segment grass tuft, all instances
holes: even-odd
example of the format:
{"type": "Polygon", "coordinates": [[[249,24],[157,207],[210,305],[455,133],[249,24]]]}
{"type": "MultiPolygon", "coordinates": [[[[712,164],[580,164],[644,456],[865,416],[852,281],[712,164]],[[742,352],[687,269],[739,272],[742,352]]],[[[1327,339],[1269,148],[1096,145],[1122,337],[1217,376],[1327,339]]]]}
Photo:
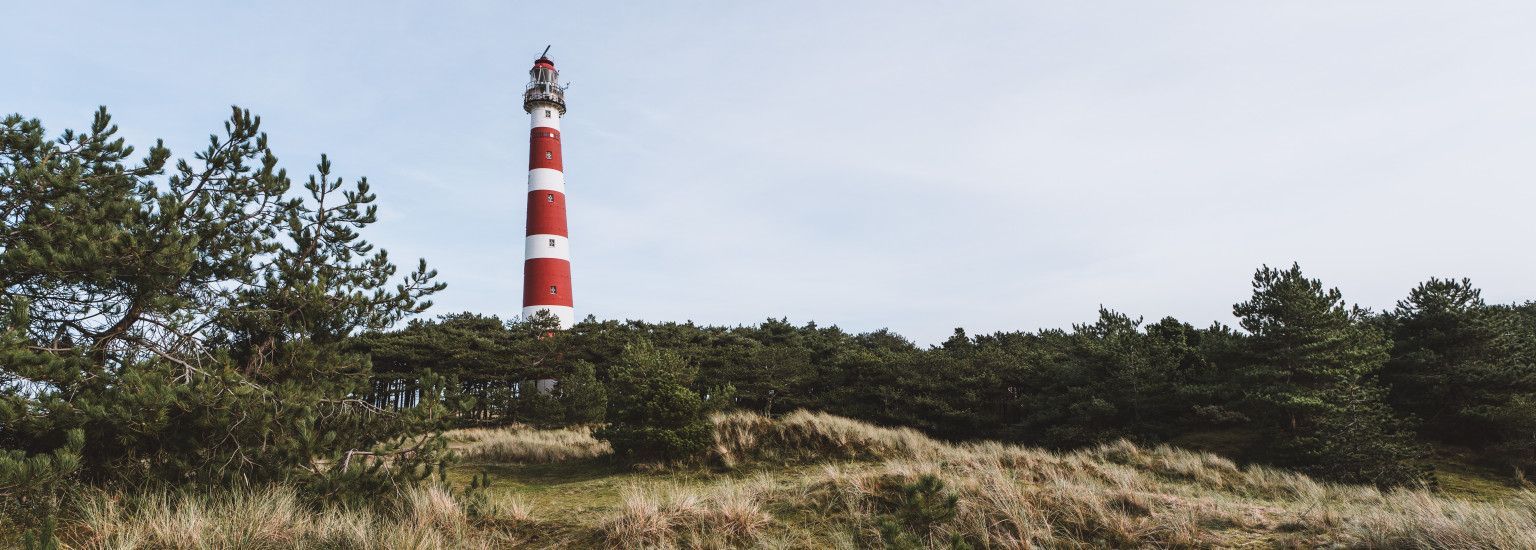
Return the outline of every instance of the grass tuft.
{"type": "Polygon", "coordinates": [[[132,496],[101,492],[86,496],[77,508],[78,521],[70,531],[68,547],[82,549],[156,548],[173,549],[234,548],[251,549],[276,549],[301,547],[374,549],[408,548],[415,549],[478,548],[499,547],[522,540],[507,531],[475,524],[449,491],[436,487],[412,489],[402,493],[396,510],[352,510],[330,507],[315,510],[302,504],[291,488],[276,486],[259,489],[235,490],[209,495],[195,495],[180,493],[154,493],[132,496]]]}
{"type": "Polygon", "coordinates": [[[719,414],[714,417],[714,438],[713,457],[716,462],[729,468],[752,462],[786,463],[811,462],[840,459],[877,459],[911,457],[939,451],[943,445],[910,428],[886,428],[830,414],[798,410],[776,420],[751,412],[735,412],[719,414]]]}
{"type": "Polygon", "coordinates": [[[587,459],[610,455],[613,448],[606,442],[592,436],[593,429],[587,426],[549,430],[538,430],[518,425],[504,428],[478,428],[454,430],[447,434],[457,454],[468,461],[483,463],[511,463],[538,464],[587,459]]]}

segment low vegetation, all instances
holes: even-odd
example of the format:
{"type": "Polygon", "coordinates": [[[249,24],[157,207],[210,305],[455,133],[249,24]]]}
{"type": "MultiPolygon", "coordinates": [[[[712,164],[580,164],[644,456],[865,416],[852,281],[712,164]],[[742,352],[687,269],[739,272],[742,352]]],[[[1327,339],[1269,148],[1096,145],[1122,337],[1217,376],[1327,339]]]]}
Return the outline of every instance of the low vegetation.
{"type": "Polygon", "coordinates": [[[317,510],[305,505],[290,487],[279,486],[206,495],[155,493],[128,496],[99,493],[82,500],[76,522],[65,526],[69,547],[87,549],[163,548],[182,549],[221,548],[352,548],[409,549],[436,548],[489,548],[517,546],[528,540],[517,535],[519,525],[528,520],[527,512],[516,499],[497,500],[473,516],[458,496],[443,487],[424,487],[401,492],[392,504],[364,509],[327,507],[317,510]]]}
{"type": "Polygon", "coordinates": [[[799,410],[777,419],[754,413],[740,411],[715,415],[711,456],[719,464],[728,468],[755,463],[816,462],[843,459],[867,459],[910,458],[935,455],[946,447],[910,428],[877,428],[867,423],[833,415],[799,410]]]}
{"type": "Polygon", "coordinates": [[[611,546],[629,548],[708,547],[992,547],[1015,548],[1348,546],[1366,548],[1536,548],[1536,495],[1526,491],[1502,503],[1471,502],[1441,496],[1425,489],[1383,490],[1368,486],[1323,483],[1297,473],[1261,466],[1242,467],[1223,457],[1164,446],[1142,447],[1123,440],[1066,454],[993,442],[946,444],[903,428],[885,428],[830,415],[799,411],[778,419],[740,412],[714,415],[713,469],[677,466],[636,474],[612,469],[601,456],[608,452],[586,430],[468,429],[448,433],[453,449],[475,462],[458,467],[458,477],[492,474],[490,489],[474,492],[433,485],[404,491],[389,503],[366,508],[309,507],[284,486],[214,493],[91,494],[59,529],[69,548],[462,548],[611,546]],[[606,488],[595,498],[574,502],[587,486],[606,488]],[[522,468],[566,468],[563,477],[522,468]]]}

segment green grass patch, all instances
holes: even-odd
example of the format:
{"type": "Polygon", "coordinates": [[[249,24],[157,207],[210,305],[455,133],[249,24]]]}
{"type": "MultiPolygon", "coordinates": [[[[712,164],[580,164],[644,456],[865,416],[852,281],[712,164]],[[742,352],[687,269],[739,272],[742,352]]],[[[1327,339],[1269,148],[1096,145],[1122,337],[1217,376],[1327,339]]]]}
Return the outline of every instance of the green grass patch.
{"type": "Polygon", "coordinates": [[[1522,489],[1512,469],[1502,469],[1489,465],[1481,460],[1476,453],[1465,449],[1451,448],[1438,448],[1432,459],[1440,491],[1447,496],[1467,500],[1483,502],[1497,502],[1509,500],[1520,494],[1522,489]]]}

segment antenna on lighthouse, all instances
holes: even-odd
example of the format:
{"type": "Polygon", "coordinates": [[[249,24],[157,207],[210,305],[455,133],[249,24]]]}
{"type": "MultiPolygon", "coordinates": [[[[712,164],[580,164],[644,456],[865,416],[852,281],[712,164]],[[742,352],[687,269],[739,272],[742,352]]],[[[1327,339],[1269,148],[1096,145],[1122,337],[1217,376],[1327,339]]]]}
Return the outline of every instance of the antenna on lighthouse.
{"type": "Polygon", "coordinates": [[[551,49],[552,45],[547,45],[544,51],[542,52],[540,57],[546,57],[549,50],[551,49]]]}

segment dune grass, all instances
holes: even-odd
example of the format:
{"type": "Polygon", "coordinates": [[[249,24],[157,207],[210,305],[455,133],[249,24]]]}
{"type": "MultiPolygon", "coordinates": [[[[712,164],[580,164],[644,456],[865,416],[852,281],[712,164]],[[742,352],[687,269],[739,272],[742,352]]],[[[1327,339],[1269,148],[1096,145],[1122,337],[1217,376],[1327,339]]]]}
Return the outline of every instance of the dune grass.
{"type": "Polygon", "coordinates": [[[488,503],[494,521],[475,521],[451,492],[438,486],[406,490],[394,504],[373,509],[357,510],[330,507],[318,510],[303,505],[291,489],[276,486],[206,495],[178,493],[153,493],[129,496],[106,493],[89,494],[79,503],[74,520],[62,533],[68,547],[83,549],[191,549],[212,548],[267,549],[306,548],[403,549],[498,548],[516,546],[527,541],[518,534],[518,524],[528,520],[527,508],[515,499],[501,498],[488,503]]]}
{"type": "Polygon", "coordinates": [[[733,546],[759,542],[774,518],[765,511],[763,499],[772,494],[757,483],[728,481],[703,491],[666,484],[633,485],[626,488],[617,511],[599,525],[604,544],[616,547],[631,548],[664,547],[687,541],[692,546],[707,542],[707,546],[733,546]]]}
{"type": "Polygon", "coordinates": [[[546,430],[539,430],[520,425],[501,428],[477,428],[454,430],[447,434],[456,453],[462,458],[471,462],[494,463],[549,463],[594,458],[611,454],[613,448],[606,442],[592,437],[593,427],[586,426],[546,430]]]}
{"type": "Polygon", "coordinates": [[[749,412],[734,412],[718,414],[714,417],[714,445],[711,457],[716,464],[728,468],[754,463],[787,463],[822,462],[830,460],[869,460],[929,456],[944,450],[944,445],[909,428],[884,428],[839,416],[801,410],[776,419],[749,412]]]}
{"type": "Polygon", "coordinates": [[[741,412],[717,416],[711,468],[678,468],[636,472],[609,464],[587,430],[466,430],[450,434],[468,462],[456,471],[458,479],[485,472],[495,479],[487,503],[472,512],[449,491],[436,487],[409,490],[390,504],[364,510],[308,509],[283,487],[215,495],[93,495],[63,529],[70,548],[476,548],[533,547],[703,548],[951,547],[1046,548],[1154,547],[1536,548],[1536,494],[1522,490],[1498,501],[1481,502],[1449,498],[1424,490],[1383,491],[1370,487],[1322,483],[1299,474],[1266,467],[1242,467],[1219,455],[1121,441],[1066,454],[997,443],[946,444],[902,428],[885,428],[825,414],[798,412],[776,419],[741,412]]]}

